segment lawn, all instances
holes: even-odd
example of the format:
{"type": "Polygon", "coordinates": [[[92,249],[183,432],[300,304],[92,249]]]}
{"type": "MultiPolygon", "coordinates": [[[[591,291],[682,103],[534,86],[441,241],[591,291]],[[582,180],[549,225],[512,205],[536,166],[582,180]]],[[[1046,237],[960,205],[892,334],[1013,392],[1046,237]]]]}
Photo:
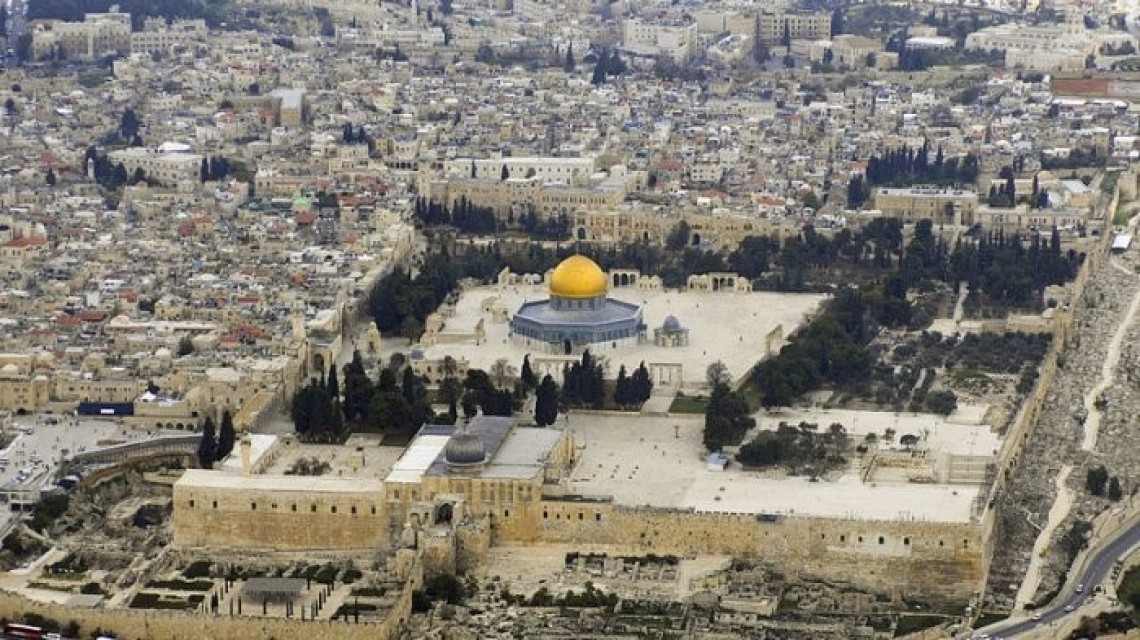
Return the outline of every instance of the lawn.
{"type": "Polygon", "coordinates": [[[704,396],[689,397],[682,394],[678,394],[673,401],[669,409],[669,413],[696,414],[704,414],[706,410],[708,402],[708,398],[704,396]]]}

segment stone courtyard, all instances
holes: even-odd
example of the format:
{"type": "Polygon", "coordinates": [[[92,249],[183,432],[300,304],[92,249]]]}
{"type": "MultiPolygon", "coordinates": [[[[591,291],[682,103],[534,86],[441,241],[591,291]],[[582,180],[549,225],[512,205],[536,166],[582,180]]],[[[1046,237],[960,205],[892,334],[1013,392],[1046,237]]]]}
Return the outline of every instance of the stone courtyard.
{"type": "MultiPolygon", "coordinates": [[[[811,315],[827,297],[822,295],[763,292],[681,292],[619,288],[609,291],[612,298],[642,305],[649,338],[648,343],[598,351],[611,360],[606,377],[616,377],[621,364],[632,370],[642,362],[680,364],[684,385],[704,385],[707,365],[719,360],[723,362],[734,379],[740,379],[766,352],[765,337],[779,326],[787,337],[811,315]],[[675,347],[659,347],[652,343],[653,332],[670,315],[674,315],[689,332],[689,345],[675,347]]],[[[510,340],[507,319],[524,302],[547,298],[546,285],[515,285],[474,287],[463,291],[454,308],[444,311],[444,326],[436,343],[420,345],[429,360],[451,356],[457,359],[467,359],[470,367],[490,370],[497,359],[505,358],[510,365],[518,367],[527,353],[534,359],[543,355],[537,346],[529,346],[510,340]],[[481,321],[486,338],[478,344],[473,337],[481,321]]]]}

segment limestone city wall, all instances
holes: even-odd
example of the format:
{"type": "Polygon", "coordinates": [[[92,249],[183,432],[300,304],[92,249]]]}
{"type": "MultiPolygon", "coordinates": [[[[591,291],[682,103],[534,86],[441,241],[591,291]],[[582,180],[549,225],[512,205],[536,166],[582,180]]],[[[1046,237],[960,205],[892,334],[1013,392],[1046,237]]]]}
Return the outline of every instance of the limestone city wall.
{"type": "Polygon", "coordinates": [[[610,546],[641,553],[688,555],[693,554],[724,554],[764,561],[789,576],[841,579],[877,591],[899,591],[903,593],[965,602],[974,594],[982,580],[986,562],[985,530],[978,522],[944,523],[921,521],[874,521],[704,513],[661,509],[620,507],[606,502],[544,501],[536,540],[546,543],[610,546]]]}
{"type": "Polygon", "coordinates": [[[180,547],[222,546],[228,548],[271,549],[282,551],[314,549],[375,549],[387,545],[389,527],[380,492],[369,486],[356,492],[323,493],[298,490],[271,491],[246,489],[192,488],[175,485],[173,517],[174,545],[180,547]]]}

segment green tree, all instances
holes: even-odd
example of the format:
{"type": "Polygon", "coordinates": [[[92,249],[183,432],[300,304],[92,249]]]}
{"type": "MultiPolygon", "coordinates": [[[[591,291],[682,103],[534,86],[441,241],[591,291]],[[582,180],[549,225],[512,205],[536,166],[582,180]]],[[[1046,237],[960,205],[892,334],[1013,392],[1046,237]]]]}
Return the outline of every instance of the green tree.
{"type": "Polygon", "coordinates": [[[330,366],[326,384],[329,395],[334,399],[340,399],[340,387],[336,368],[335,364],[330,366]]]}
{"type": "Polygon", "coordinates": [[[596,87],[605,84],[606,79],[609,74],[608,70],[609,60],[608,53],[603,50],[598,55],[598,59],[592,73],[591,81],[596,87]]]}
{"type": "Polygon", "coordinates": [[[558,406],[559,388],[551,376],[547,374],[543,378],[536,391],[535,416],[536,425],[543,427],[553,425],[558,415],[558,406]]]}
{"type": "Polygon", "coordinates": [[[743,397],[732,391],[725,383],[714,386],[706,409],[703,439],[706,448],[710,451],[720,451],[724,446],[737,444],[749,430],[755,426],[755,421],[749,414],[749,408],[743,397]]]}
{"type": "Polygon", "coordinates": [[[351,361],[343,367],[344,389],[343,409],[346,419],[353,422],[360,422],[365,416],[375,389],[365,370],[360,351],[355,350],[351,361]]]}
{"type": "Polygon", "coordinates": [[[666,249],[670,251],[679,251],[690,245],[691,229],[686,220],[679,220],[672,228],[666,238],[666,249]]]}
{"type": "Polygon", "coordinates": [[[56,176],[52,168],[49,167],[45,176],[45,184],[49,187],[53,187],[56,183],[56,176]]]}
{"type": "Polygon", "coordinates": [[[625,407],[634,404],[631,397],[630,388],[630,381],[624,364],[620,366],[618,375],[616,379],[614,393],[614,403],[621,407],[625,407]]]}
{"type": "Polygon", "coordinates": [[[232,416],[229,410],[225,410],[222,415],[217,443],[217,459],[223,459],[232,452],[235,444],[236,434],[232,416]]]}
{"type": "Polygon", "coordinates": [[[706,379],[711,389],[721,385],[727,386],[731,386],[731,376],[726,365],[720,359],[707,366],[706,370],[706,379]]]}
{"type": "Polygon", "coordinates": [[[138,118],[132,108],[126,107],[122,113],[119,126],[119,132],[122,139],[126,140],[130,140],[139,134],[140,123],[138,118]]]}
{"type": "Polygon", "coordinates": [[[1110,480],[1108,485],[1107,494],[1110,500],[1115,502],[1121,500],[1123,496],[1123,491],[1119,477],[1113,476],[1110,480]]]}
{"type": "Polygon", "coordinates": [[[573,53],[573,48],[572,43],[568,46],[566,53],[563,67],[566,72],[569,73],[573,72],[576,66],[576,62],[573,53]]]}
{"type": "Polygon", "coordinates": [[[1100,497],[1105,495],[1105,490],[1109,479],[1109,475],[1105,467],[1102,465],[1097,467],[1088,469],[1086,476],[1086,488],[1090,494],[1100,497]]]}
{"type": "Polygon", "coordinates": [[[192,340],[188,335],[184,335],[179,340],[176,353],[180,357],[189,355],[194,352],[194,346],[192,340]]]}
{"type": "Polygon", "coordinates": [[[640,404],[645,402],[651,397],[653,385],[651,377],[644,361],[642,361],[632,375],[630,385],[630,404],[640,404]]]}
{"type": "Polygon", "coordinates": [[[197,452],[199,465],[202,469],[210,469],[218,458],[218,445],[215,433],[215,425],[212,418],[207,416],[203,425],[202,434],[197,452]]]}
{"type": "Polygon", "coordinates": [[[533,370],[532,366],[529,359],[529,354],[525,354],[520,371],[520,382],[522,383],[524,390],[528,392],[536,388],[538,381],[537,377],[533,370]]]}

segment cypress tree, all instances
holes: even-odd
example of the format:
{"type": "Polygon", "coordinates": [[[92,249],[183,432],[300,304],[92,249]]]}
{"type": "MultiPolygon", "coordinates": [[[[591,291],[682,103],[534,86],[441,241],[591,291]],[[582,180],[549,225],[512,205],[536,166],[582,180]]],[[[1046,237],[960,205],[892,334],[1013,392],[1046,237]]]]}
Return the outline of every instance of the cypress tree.
{"type": "Polygon", "coordinates": [[[211,417],[207,417],[204,423],[201,440],[197,451],[199,464],[204,469],[210,469],[218,458],[218,445],[215,433],[215,425],[211,417]]]}
{"type": "Polygon", "coordinates": [[[535,420],[538,426],[548,426],[556,422],[558,411],[558,387],[549,374],[543,378],[536,391],[535,420]]]}
{"type": "Polygon", "coordinates": [[[231,414],[228,410],[225,410],[222,415],[217,444],[217,459],[223,459],[232,452],[236,438],[236,434],[231,414]]]}

